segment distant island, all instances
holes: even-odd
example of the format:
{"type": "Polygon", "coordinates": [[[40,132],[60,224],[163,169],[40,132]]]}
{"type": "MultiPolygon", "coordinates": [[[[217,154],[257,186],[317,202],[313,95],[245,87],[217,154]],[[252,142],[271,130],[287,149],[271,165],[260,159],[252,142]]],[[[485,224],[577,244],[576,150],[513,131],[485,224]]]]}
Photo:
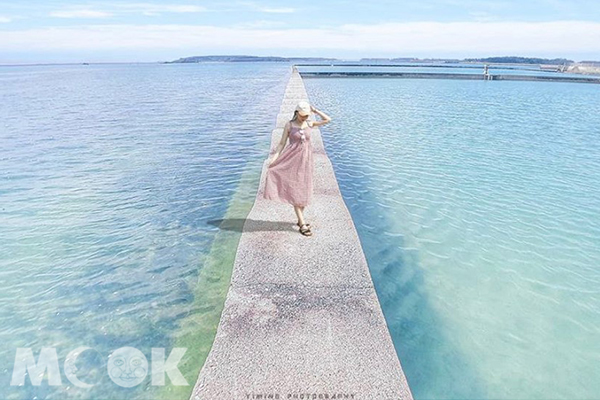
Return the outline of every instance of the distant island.
{"type": "Polygon", "coordinates": [[[505,56],[503,57],[492,57],[484,58],[464,59],[465,62],[475,62],[494,63],[529,64],[558,65],[567,65],[575,63],[574,61],[562,58],[549,59],[543,58],[518,57],[516,56],[505,56]]]}
{"type": "MultiPolygon", "coordinates": [[[[575,73],[596,75],[600,74],[600,61],[586,61],[576,62],[572,60],[563,58],[556,58],[552,59],[544,58],[509,56],[498,56],[496,57],[456,59],[403,57],[401,58],[362,58],[358,61],[353,61],[363,64],[407,63],[472,64],[472,63],[485,64],[528,64],[539,65],[541,69],[575,73]]],[[[328,64],[346,62],[349,60],[342,60],[335,58],[309,57],[290,57],[234,55],[210,55],[208,56],[198,56],[186,57],[171,61],[164,62],[165,64],[178,63],[197,63],[220,62],[272,62],[328,64]]]]}
{"type": "Polygon", "coordinates": [[[168,63],[190,63],[213,62],[326,62],[339,61],[334,58],[296,57],[289,58],[281,57],[273,57],[271,56],[267,57],[240,55],[211,55],[209,56],[196,56],[181,58],[175,61],[165,62],[168,63]]]}
{"type": "MultiPolygon", "coordinates": [[[[567,65],[575,64],[575,61],[563,58],[556,58],[552,59],[542,58],[510,56],[503,56],[499,57],[457,59],[433,58],[428,58],[422,59],[413,57],[391,58],[361,58],[359,62],[371,63],[374,62],[429,62],[452,63],[460,63],[464,62],[469,63],[475,62],[480,63],[517,64],[567,65]]],[[[335,58],[307,57],[247,56],[249,55],[211,55],[207,56],[195,56],[182,58],[172,61],[168,61],[165,63],[190,63],[213,62],[339,62],[343,60],[335,58]]],[[[592,61],[584,61],[583,63],[597,63],[592,61]]]]}
{"type": "Polygon", "coordinates": [[[545,58],[519,57],[514,56],[504,56],[500,57],[476,58],[457,59],[435,58],[427,58],[423,59],[417,58],[364,58],[360,59],[360,62],[398,62],[431,63],[435,62],[440,63],[484,63],[507,64],[529,64],[552,65],[567,65],[574,64],[576,61],[562,58],[549,59],[545,58]]]}

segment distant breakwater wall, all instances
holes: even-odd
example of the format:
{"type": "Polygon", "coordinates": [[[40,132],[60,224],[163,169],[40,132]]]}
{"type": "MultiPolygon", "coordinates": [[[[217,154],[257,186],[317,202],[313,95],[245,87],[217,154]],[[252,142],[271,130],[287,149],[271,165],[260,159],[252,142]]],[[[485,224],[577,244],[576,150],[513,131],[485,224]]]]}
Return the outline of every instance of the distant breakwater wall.
{"type": "Polygon", "coordinates": [[[389,72],[300,72],[301,78],[394,78],[417,79],[451,79],[474,80],[514,81],[537,81],[560,82],[585,83],[591,83],[600,84],[600,78],[586,77],[577,78],[573,77],[553,76],[508,75],[500,74],[490,74],[487,76],[483,74],[436,73],[389,72]]]}
{"type": "MultiPolygon", "coordinates": [[[[391,64],[363,63],[333,63],[329,64],[317,63],[305,63],[301,64],[294,64],[298,67],[374,67],[397,68],[441,68],[464,69],[475,69],[482,70],[483,68],[481,64],[465,65],[459,65],[437,64],[432,65],[428,64],[406,63],[391,64]]],[[[544,72],[544,70],[540,69],[539,65],[529,64],[509,65],[505,64],[487,64],[490,69],[494,68],[506,70],[522,70],[544,72]]]]}

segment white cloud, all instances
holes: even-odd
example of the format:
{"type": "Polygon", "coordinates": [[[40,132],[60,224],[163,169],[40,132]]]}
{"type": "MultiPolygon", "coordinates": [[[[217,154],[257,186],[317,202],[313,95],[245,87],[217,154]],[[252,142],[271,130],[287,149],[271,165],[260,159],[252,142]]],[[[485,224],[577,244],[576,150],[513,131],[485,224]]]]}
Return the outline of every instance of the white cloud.
{"type": "Polygon", "coordinates": [[[62,10],[58,10],[50,13],[50,16],[60,18],[102,18],[111,16],[122,13],[138,13],[149,16],[158,16],[164,13],[197,13],[207,11],[205,7],[196,5],[180,4],[174,4],[166,5],[147,3],[132,3],[128,4],[110,3],[103,3],[102,7],[109,10],[111,12],[86,9],[84,5],[62,10]]]}
{"type": "Polygon", "coordinates": [[[12,21],[12,19],[8,17],[4,16],[0,16],[0,23],[8,23],[12,21]]]}
{"type": "Polygon", "coordinates": [[[265,29],[280,28],[289,24],[283,21],[258,20],[255,21],[253,21],[237,24],[230,28],[237,29],[265,29]]]}
{"type": "Polygon", "coordinates": [[[75,9],[73,10],[63,10],[51,12],[49,16],[60,18],[103,18],[112,16],[112,14],[107,12],[93,10],[79,9],[75,9]]]}
{"type": "Polygon", "coordinates": [[[139,12],[146,15],[160,15],[160,13],[195,13],[207,11],[205,7],[194,5],[186,5],[178,4],[164,5],[148,3],[134,3],[130,4],[116,4],[115,7],[128,12],[139,12]]]}
{"type": "Polygon", "coordinates": [[[270,13],[292,13],[296,12],[296,8],[286,7],[266,7],[262,5],[252,1],[240,1],[236,4],[249,7],[259,12],[270,13]]]}
{"type": "Polygon", "coordinates": [[[359,54],[374,54],[399,56],[429,54],[433,56],[437,55],[454,54],[460,57],[495,55],[545,55],[564,56],[577,53],[598,54],[600,59],[600,23],[577,21],[558,21],[554,22],[461,22],[447,23],[431,22],[397,23],[366,25],[355,24],[321,29],[308,28],[276,29],[182,25],[104,25],[60,27],[10,31],[0,30],[0,51],[51,51],[64,50],[68,51],[151,50],[173,49],[198,54],[208,51],[224,54],[233,50],[245,50],[256,53],[261,50],[292,51],[296,54],[306,53],[328,55],[349,51],[359,54]]]}
{"type": "Polygon", "coordinates": [[[473,19],[474,21],[481,22],[489,22],[494,20],[498,20],[500,19],[496,17],[490,14],[491,13],[474,11],[473,12],[469,12],[469,14],[473,19]]]}
{"type": "Polygon", "coordinates": [[[259,10],[266,13],[294,13],[296,10],[293,8],[260,8],[259,10]]]}

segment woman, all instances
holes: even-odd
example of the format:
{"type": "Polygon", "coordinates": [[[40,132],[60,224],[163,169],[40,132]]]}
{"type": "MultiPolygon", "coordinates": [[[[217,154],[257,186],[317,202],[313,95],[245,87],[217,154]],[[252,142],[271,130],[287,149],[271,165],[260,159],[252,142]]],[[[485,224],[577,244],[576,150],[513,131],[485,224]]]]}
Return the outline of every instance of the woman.
{"type": "Polygon", "coordinates": [[[312,127],[324,125],[330,122],[331,118],[304,101],[300,101],[295,109],[293,118],[285,124],[281,140],[275,151],[273,156],[268,162],[268,167],[265,185],[264,198],[288,203],[293,205],[298,220],[299,232],[307,237],[312,235],[310,224],[305,223],[303,213],[304,208],[312,201],[314,165],[313,160],[313,148],[311,140],[312,127]],[[312,111],[322,117],[322,121],[308,121],[312,111]],[[290,139],[290,144],[285,148],[288,138],[290,139]]]}

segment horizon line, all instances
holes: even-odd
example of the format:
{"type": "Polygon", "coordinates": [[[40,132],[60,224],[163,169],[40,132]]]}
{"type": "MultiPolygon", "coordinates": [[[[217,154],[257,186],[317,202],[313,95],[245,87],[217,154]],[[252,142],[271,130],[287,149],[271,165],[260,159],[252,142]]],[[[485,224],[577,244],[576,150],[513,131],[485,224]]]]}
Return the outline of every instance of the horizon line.
{"type": "MultiPolygon", "coordinates": [[[[298,59],[332,59],[338,61],[348,61],[375,60],[390,60],[398,58],[416,60],[454,60],[458,61],[473,60],[477,60],[489,58],[501,58],[505,57],[524,58],[534,58],[550,60],[557,59],[562,59],[569,60],[568,58],[560,57],[549,58],[547,57],[525,56],[517,56],[513,55],[507,56],[495,56],[462,58],[428,57],[423,58],[417,57],[371,57],[349,58],[324,57],[314,56],[292,56],[288,57],[282,56],[265,56],[225,54],[220,55],[214,54],[209,55],[202,55],[181,57],[177,60],[196,57],[246,57],[269,58],[298,59]]],[[[167,60],[159,60],[155,61],[89,61],[67,62],[30,62],[20,63],[22,62],[8,63],[0,62],[0,66],[6,67],[15,66],[39,66],[62,65],[80,65],[85,64],[89,65],[110,64],[148,64],[177,63],[176,60],[169,61],[167,60]]],[[[571,60],[575,63],[590,62],[600,62],[596,60],[571,60]]],[[[272,61],[275,62],[285,62],[283,61],[272,61]]]]}

